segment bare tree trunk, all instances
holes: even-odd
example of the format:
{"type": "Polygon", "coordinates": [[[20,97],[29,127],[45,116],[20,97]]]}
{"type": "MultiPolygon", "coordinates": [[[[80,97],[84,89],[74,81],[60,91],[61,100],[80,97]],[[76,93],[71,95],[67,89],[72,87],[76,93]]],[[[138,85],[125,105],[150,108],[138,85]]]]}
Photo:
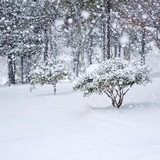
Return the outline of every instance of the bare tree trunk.
{"type": "Polygon", "coordinates": [[[127,46],[126,45],[123,49],[124,53],[124,59],[126,60],[130,60],[130,48],[127,46]]]}
{"type": "Polygon", "coordinates": [[[49,36],[48,34],[49,38],[50,51],[50,55],[48,56],[52,57],[53,54],[54,56],[53,49],[53,39],[52,35],[53,37],[52,29],[53,28],[49,27],[49,36]]]}
{"type": "Polygon", "coordinates": [[[115,45],[114,48],[114,57],[117,57],[117,45],[115,45]]]}
{"type": "Polygon", "coordinates": [[[102,58],[104,62],[107,59],[105,58],[109,59],[111,58],[110,51],[110,40],[111,34],[110,19],[110,11],[111,9],[110,0],[107,0],[103,3],[105,3],[105,14],[102,15],[102,52],[103,58],[102,58]]]}
{"type": "Polygon", "coordinates": [[[53,32],[53,30],[51,26],[49,29],[49,35],[50,39],[49,37],[50,41],[50,52],[51,58],[53,56],[55,60],[57,56],[57,48],[56,35],[56,28],[53,32]]]}
{"type": "Polygon", "coordinates": [[[112,106],[115,107],[120,108],[123,102],[123,95],[119,95],[118,97],[112,97],[112,106]]]}
{"type": "Polygon", "coordinates": [[[44,52],[44,61],[46,61],[48,57],[48,41],[49,43],[48,38],[47,29],[44,29],[44,41],[45,45],[44,52]]]}
{"type": "Polygon", "coordinates": [[[118,43],[118,56],[120,59],[121,55],[121,45],[119,41],[118,43]]]}
{"type": "Polygon", "coordinates": [[[111,55],[110,54],[110,41],[111,33],[110,20],[111,17],[110,16],[111,5],[110,4],[110,0],[107,0],[106,12],[107,14],[107,59],[110,59],[111,55]]]}
{"type": "Polygon", "coordinates": [[[30,75],[29,77],[31,66],[31,55],[30,50],[27,57],[28,58],[27,61],[27,72],[26,79],[27,83],[30,83],[30,75]]]}
{"type": "Polygon", "coordinates": [[[102,18],[102,58],[104,62],[106,59],[106,26],[105,15],[103,15],[102,18]]]}
{"type": "Polygon", "coordinates": [[[13,61],[12,56],[10,53],[8,56],[8,81],[9,87],[11,84],[15,84],[15,76],[13,68],[13,61]]]}
{"type": "Polygon", "coordinates": [[[93,47],[93,35],[89,35],[89,40],[88,53],[88,64],[91,65],[92,63],[93,47]]]}
{"type": "Polygon", "coordinates": [[[123,102],[124,96],[127,92],[128,92],[129,88],[125,90],[123,89],[125,88],[114,89],[116,88],[112,89],[111,90],[107,92],[106,90],[105,93],[109,98],[110,98],[112,102],[112,106],[115,107],[120,108],[123,102]]]}
{"type": "Polygon", "coordinates": [[[23,63],[24,65],[23,61],[24,63],[24,58],[22,54],[21,59],[21,82],[23,85],[24,81],[24,68],[23,63]]]}
{"type": "Polygon", "coordinates": [[[144,65],[145,63],[145,35],[144,30],[142,34],[142,38],[141,47],[142,47],[141,54],[141,65],[144,65]]]}
{"type": "Polygon", "coordinates": [[[79,74],[79,63],[80,51],[77,51],[76,56],[74,59],[74,69],[76,76],[77,78],[79,74]]]}

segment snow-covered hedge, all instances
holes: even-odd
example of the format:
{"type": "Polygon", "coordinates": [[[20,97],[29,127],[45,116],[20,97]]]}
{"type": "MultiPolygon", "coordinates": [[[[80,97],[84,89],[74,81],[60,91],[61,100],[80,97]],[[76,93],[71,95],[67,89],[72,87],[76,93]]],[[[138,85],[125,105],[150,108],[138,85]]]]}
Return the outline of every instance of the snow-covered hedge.
{"type": "Polygon", "coordinates": [[[144,85],[151,81],[151,80],[148,75],[150,71],[148,67],[144,65],[142,66],[138,63],[134,61],[128,61],[120,59],[115,59],[113,60],[108,60],[104,62],[96,69],[90,73],[86,73],[74,81],[74,90],[80,90],[84,92],[84,96],[88,96],[92,94],[93,93],[103,94],[104,92],[112,101],[112,105],[118,107],[118,108],[122,105],[124,96],[131,87],[136,84],[139,85],[144,85]]]}
{"type": "Polygon", "coordinates": [[[69,72],[66,68],[66,67],[62,61],[60,61],[52,59],[48,59],[46,62],[42,63],[35,67],[37,68],[33,70],[30,76],[30,80],[31,88],[30,88],[31,90],[36,88],[35,85],[38,84],[42,85],[46,84],[50,84],[53,85],[54,89],[54,93],[56,93],[56,85],[59,80],[64,80],[69,77],[69,72]]]}

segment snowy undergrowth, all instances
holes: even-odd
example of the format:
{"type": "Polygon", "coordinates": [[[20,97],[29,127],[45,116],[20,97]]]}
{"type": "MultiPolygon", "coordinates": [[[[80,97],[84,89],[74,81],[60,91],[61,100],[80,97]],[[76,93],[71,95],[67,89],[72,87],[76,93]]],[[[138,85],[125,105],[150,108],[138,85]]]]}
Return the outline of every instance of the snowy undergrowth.
{"type": "Polygon", "coordinates": [[[121,109],[112,108],[110,101],[105,95],[93,95],[84,99],[82,92],[72,92],[72,84],[68,83],[57,83],[57,95],[54,95],[52,86],[48,85],[42,87],[38,86],[33,92],[29,92],[29,85],[17,85],[10,87],[4,86],[0,88],[0,139],[0,159],[5,160],[17,160],[21,159],[26,160],[83,160],[135,160],[139,159],[144,160],[156,160],[160,158],[159,149],[160,151],[160,128],[159,124],[160,120],[160,94],[159,90],[160,86],[160,77],[156,76],[158,78],[154,78],[152,83],[145,86],[135,86],[129,91],[124,100],[124,104],[121,109]]]}

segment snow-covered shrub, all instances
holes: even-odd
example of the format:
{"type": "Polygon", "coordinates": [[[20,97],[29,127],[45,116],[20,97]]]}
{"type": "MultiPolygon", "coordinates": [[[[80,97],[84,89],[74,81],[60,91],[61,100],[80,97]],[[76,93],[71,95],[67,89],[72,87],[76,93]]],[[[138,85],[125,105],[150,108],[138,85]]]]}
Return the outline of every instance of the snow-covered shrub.
{"type": "Polygon", "coordinates": [[[149,75],[149,70],[148,66],[143,65],[142,67],[139,63],[133,61],[129,61],[120,59],[115,59],[113,60],[108,60],[104,62],[96,69],[90,73],[86,73],[74,81],[74,85],[73,89],[76,90],[80,90],[84,92],[84,96],[88,96],[92,94],[93,93],[103,94],[104,93],[111,99],[112,103],[113,106],[118,108],[122,105],[124,96],[127,92],[134,84],[143,85],[148,84],[146,83],[151,82],[151,80],[148,75],[149,75]]]}
{"type": "Polygon", "coordinates": [[[30,75],[30,80],[31,88],[30,88],[31,90],[36,88],[35,85],[38,84],[42,85],[46,84],[50,84],[53,85],[54,89],[54,94],[56,94],[56,85],[59,80],[64,80],[70,76],[69,72],[66,68],[62,61],[55,60],[53,59],[48,59],[47,61],[36,66],[36,70],[35,68],[30,75]]]}

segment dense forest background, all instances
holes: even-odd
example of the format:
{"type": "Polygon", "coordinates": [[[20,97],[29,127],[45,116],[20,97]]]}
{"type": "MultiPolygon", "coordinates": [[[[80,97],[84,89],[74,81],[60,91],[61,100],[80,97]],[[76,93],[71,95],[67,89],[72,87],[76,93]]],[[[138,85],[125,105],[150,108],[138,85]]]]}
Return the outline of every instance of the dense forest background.
{"type": "Polygon", "coordinates": [[[42,64],[50,59],[54,59],[63,60],[63,61],[67,68],[77,76],[83,72],[86,67],[94,63],[100,63],[109,59],[113,59],[116,57],[120,57],[126,60],[136,59],[137,61],[141,61],[142,66],[148,61],[152,61],[154,55],[150,55],[146,60],[146,56],[151,50],[155,53],[156,47],[159,53],[160,45],[160,0],[77,0],[0,0],[0,59],[1,71],[5,66],[6,62],[7,64],[8,84],[23,83],[30,83],[30,72],[38,65],[42,64]]]}

